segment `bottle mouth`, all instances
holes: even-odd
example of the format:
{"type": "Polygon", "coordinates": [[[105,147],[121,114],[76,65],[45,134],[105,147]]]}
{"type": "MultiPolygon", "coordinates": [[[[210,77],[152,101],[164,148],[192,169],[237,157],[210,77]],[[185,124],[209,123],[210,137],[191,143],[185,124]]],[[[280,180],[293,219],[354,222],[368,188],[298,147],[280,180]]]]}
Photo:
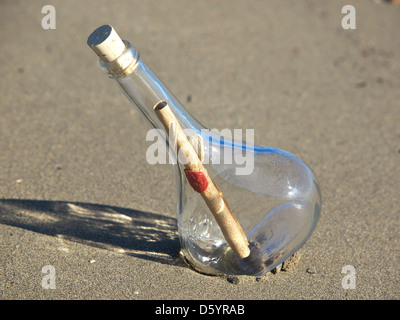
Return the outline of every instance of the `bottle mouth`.
{"type": "Polygon", "coordinates": [[[132,45],[129,41],[123,40],[124,45],[125,43],[125,48],[121,55],[113,61],[109,62],[103,61],[101,58],[99,61],[100,66],[108,77],[114,79],[118,79],[126,77],[130,75],[136,68],[138,64],[140,57],[139,53],[132,45]]]}
{"type": "Polygon", "coordinates": [[[95,30],[89,37],[87,41],[88,46],[105,62],[111,62],[118,58],[122,53],[125,49],[125,45],[113,27],[109,25],[103,25],[95,30]]]}

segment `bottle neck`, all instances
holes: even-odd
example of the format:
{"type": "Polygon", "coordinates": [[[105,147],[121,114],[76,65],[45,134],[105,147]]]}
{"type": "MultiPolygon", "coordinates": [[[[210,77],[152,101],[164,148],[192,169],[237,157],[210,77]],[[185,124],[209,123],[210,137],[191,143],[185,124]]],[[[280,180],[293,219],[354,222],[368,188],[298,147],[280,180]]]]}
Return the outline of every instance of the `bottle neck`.
{"type": "MultiPolygon", "coordinates": [[[[154,108],[161,101],[165,101],[181,127],[198,152],[200,157],[211,163],[215,163],[214,158],[220,159],[219,153],[223,150],[221,147],[238,149],[234,152],[242,153],[243,150],[254,151],[254,140],[249,145],[245,145],[241,139],[236,141],[232,135],[228,136],[222,134],[218,132],[210,131],[196,120],[142,60],[133,46],[125,40],[126,48],[119,58],[111,62],[104,62],[100,60],[100,64],[105,73],[111,78],[114,79],[124,94],[135,107],[141,115],[151,126],[164,132],[164,138],[168,139],[170,132],[166,132],[165,128],[158,118],[154,108]]],[[[266,152],[263,146],[261,152],[266,152]]]]}
{"type": "Polygon", "coordinates": [[[144,62],[137,51],[129,42],[124,40],[126,46],[125,50],[120,57],[113,61],[108,63],[100,60],[100,65],[108,77],[114,79],[125,95],[152,127],[164,130],[163,126],[157,117],[153,109],[156,104],[163,100],[167,102],[178,121],[183,128],[189,128],[198,131],[204,128],[184,107],[178,100],[144,62]]]}

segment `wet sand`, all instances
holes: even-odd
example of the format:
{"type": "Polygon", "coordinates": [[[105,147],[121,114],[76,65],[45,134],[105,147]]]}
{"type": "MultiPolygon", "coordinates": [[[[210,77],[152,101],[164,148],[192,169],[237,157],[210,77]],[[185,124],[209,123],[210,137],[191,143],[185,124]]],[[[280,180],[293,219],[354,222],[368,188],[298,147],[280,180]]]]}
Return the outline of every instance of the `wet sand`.
{"type": "Polygon", "coordinates": [[[0,87],[0,257],[0,299],[247,299],[258,300],[283,299],[396,299],[400,297],[399,243],[400,127],[400,42],[398,38],[400,6],[374,1],[351,1],[356,9],[356,29],[344,30],[341,25],[343,1],[229,1],[189,3],[182,1],[119,1],[112,5],[105,1],[51,1],[56,10],[56,29],[42,29],[44,1],[3,1],[0,5],[1,74],[0,87]],[[179,256],[179,243],[176,225],[176,193],[174,168],[169,165],[150,166],[144,157],[149,144],[145,138],[149,128],[112,81],[103,74],[92,51],[85,45],[88,35],[101,24],[112,24],[123,38],[131,41],[146,62],[194,116],[208,128],[253,128],[256,143],[283,149],[299,156],[314,170],[322,189],[322,215],[313,235],[298,252],[300,257],[293,268],[259,277],[211,277],[193,271],[179,256]],[[49,265],[55,269],[55,289],[44,289],[42,268],[49,265]],[[346,280],[353,269],[356,285],[350,290],[346,280]]]}

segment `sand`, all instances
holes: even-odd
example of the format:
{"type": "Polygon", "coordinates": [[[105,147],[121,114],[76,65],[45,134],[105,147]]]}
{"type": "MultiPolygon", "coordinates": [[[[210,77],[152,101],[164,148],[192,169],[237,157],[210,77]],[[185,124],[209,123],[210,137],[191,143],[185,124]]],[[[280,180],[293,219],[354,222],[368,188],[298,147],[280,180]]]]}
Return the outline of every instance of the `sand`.
{"type": "Polygon", "coordinates": [[[0,97],[0,280],[0,299],[202,299],[273,300],[278,299],[400,299],[399,243],[400,199],[400,61],[399,50],[400,6],[374,1],[350,1],[356,9],[356,29],[343,30],[341,9],[349,1],[228,1],[188,3],[184,1],[119,1],[114,4],[102,0],[77,2],[50,1],[56,10],[56,29],[42,29],[44,1],[2,1],[0,5],[1,74],[0,97]],[[151,166],[146,162],[145,153],[150,143],[144,139],[149,128],[113,83],[100,70],[95,56],[85,43],[94,28],[106,23],[113,25],[122,37],[131,41],[148,64],[194,116],[208,128],[253,128],[257,143],[276,147],[298,155],[312,168],[321,186],[323,202],[321,218],[313,235],[298,252],[301,257],[293,268],[259,277],[212,277],[195,272],[182,261],[176,225],[175,169],[168,165],[151,166]],[[55,268],[55,289],[45,289],[48,269],[49,264],[55,268]]]}

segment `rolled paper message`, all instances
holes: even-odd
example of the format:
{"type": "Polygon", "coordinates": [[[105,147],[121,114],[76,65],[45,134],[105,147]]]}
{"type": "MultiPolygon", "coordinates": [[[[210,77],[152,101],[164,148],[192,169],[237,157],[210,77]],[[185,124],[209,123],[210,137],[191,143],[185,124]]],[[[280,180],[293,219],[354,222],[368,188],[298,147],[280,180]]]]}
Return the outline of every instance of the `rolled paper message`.
{"type": "Polygon", "coordinates": [[[166,101],[160,101],[154,106],[154,110],[158,118],[163,125],[168,135],[172,133],[173,137],[170,136],[170,141],[172,138],[177,147],[177,158],[179,158],[179,154],[184,156],[185,160],[183,163],[185,168],[185,173],[188,180],[193,189],[201,195],[218,224],[226,240],[234,252],[239,258],[244,259],[250,255],[250,250],[247,238],[241,226],[231,210],[226,200],[221,192],[213,182],[192,145],[186,136],[166,101]]]}

